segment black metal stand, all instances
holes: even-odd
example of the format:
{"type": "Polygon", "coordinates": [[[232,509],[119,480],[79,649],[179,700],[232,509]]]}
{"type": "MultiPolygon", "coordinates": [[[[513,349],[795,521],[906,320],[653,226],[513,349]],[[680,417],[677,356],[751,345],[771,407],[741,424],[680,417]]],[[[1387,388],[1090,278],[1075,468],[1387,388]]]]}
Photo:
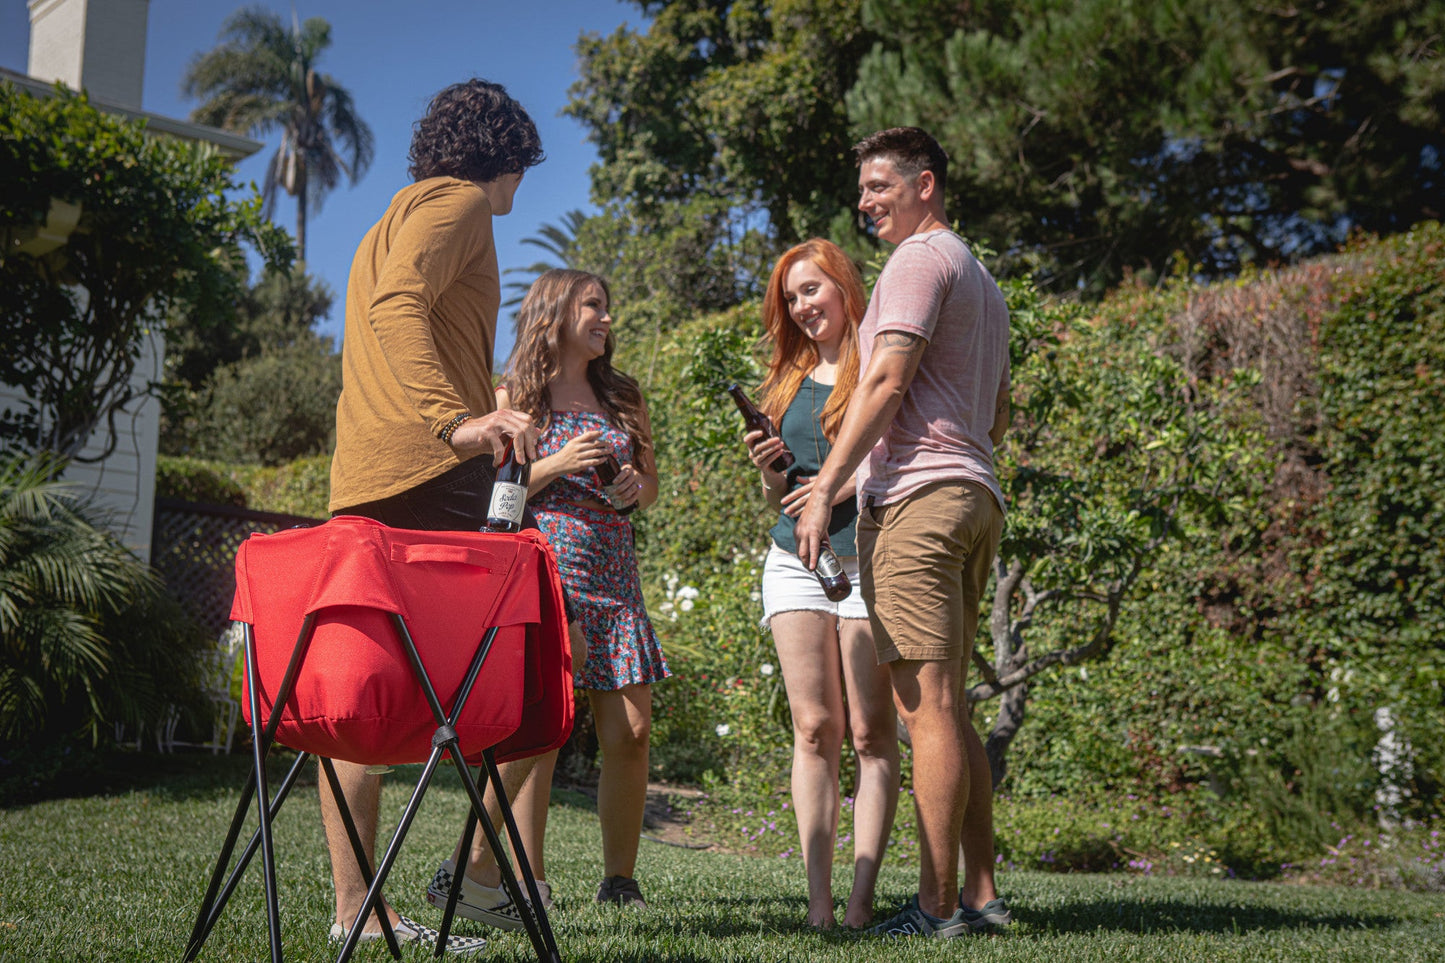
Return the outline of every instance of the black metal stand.
{"type": "MultiPolygon", "coordinates": [[[[365,921],[382,899],[382,889],[443,755],[450,757],[458,771],[470,803],[464,836],[464,852],[468,851],[478,822],[497,861],[507,891],[517,908],[540,963],[560,963],[560,955],[490,749],[484,751],[478,780],[467,767],[455,728],[498,632],[494,625],[480,640],[450,714],[444,712],[404,620],[392,612],[390,618],[436,722],[431,753],[378,869],[373,873],[330,759],[320,760],[368,892],[337,957],[337,963],[351,959],[365,921]],[[521,876],[526,885],[525,895],[484,804],[481,789],[491,780],[521,876]]],[[[195,960],[259,847],[263,863],[270,949],[273,963],[282,963],[280,918],[271,827],[310,754],[302,751],[271,799],[264,764],[315,629],[315,614],[306,616],[264,728],[261,723],[257,661],[253,626],[244,623],[245,663],[253,744],[253,770],[246,782],[188,942],[184,963],[195,960]],[[226,874],[254,794],[259,825],[228,878],[226,874]]],[[[444,911],[435,956],[442,956],[461,889],[459,870],[444,911]]],[[[379,914],[384,936],[393,956],[400,959],[400,950],[386,913],[379,914]]]]}

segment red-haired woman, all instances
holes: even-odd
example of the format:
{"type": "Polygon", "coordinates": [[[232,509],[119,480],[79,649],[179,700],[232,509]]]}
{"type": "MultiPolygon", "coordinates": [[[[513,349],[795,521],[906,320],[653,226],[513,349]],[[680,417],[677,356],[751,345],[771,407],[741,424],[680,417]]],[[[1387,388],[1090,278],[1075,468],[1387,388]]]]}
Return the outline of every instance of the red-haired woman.
{"type": "Polygon", "coordinates": [[[764,321],[774,349],[758,403],[779,429],[780,438],[764,439],[759,431],[744,436],[770,506],[779,512],[764,570],[762,592],[766,622],[774,637],[793,721],[792,794],[809,886],[809,924],[823,929],[836,923],[830,878],[840,813],[840,756],[845,733],[849,733],[858,758],[858,784],[854,798],[854,878],[842,925],[859,928],[871,921],[875,883],[892,825],[899,789],[899,756],[890,682],[886,668],[878,665],[859,582],[855,530],[857,511],[853,486],[841,492],[832,510],[828,539],[855,588],[843,602],[833,603],[797,557],[792,527],[811,493],[812,479],[827,457],[860,374],[856,331],[867,304],[858,270],[840,248],[824,239],[812,239],[787,250],[776,263],[763,300],[764,321]],[[768,467],[785,444],[795,457],[795,465],[783,474],[768,467]]]}

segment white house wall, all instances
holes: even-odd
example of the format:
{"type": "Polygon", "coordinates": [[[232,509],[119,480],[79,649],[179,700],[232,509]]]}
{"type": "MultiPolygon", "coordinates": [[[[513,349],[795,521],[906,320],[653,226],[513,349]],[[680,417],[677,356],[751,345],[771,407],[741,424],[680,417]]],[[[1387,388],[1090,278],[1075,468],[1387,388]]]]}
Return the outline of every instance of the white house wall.
{"type": "MultiPolygon", "coordinates": [[[[92,507],[106,527],[143,560],[149,561],[155,490],[155,475],[160,419],[160,403],[152,397],[128,405],[116,415],[118,441],[115,449],[105,461],[90,463],[73,462],[63,476],[92,507]]],[[[159,380],[164,353],[164,340],[160,333],[146,335],[131,382],[134,390],[143,391],[151,381],[159,380]]],[[[80,457],[95,457],[104,450],[104,429],[93,433],[81,450],[80,457]]],[[[0,384],[0,409],[8,409],[26,397],[14,387],[0,384]]]]}
{"type": "MultiPolygon", "coordinates": [[[[63,477],[88,493],[93,508],[101,514],[110,530],[143,560],[149,561],[155,492],[155,471],[160,421],[160,404],[157,399],[148,397],[132,403],[116,414],[117,446],[105,461],[90,463],[73,462],[63,477]]],[[[163,336],[157,332],[146,336],[131,382],[134,391],[144,391],[150,382],[160,380],[164,349],[163,336]]],[[[90,438],[80,452],[81,459],[95,457],[104,450],[105,428],[101,426],[90,438]]]]}
{"type": "Polygon", "coordinates": [[[32,77],[49,82],[61,81],[74,90],[86,89],[99,100],[131,109],[141,108],[149,0],[30,0],[31,39],[27,72],[32,77]]]}

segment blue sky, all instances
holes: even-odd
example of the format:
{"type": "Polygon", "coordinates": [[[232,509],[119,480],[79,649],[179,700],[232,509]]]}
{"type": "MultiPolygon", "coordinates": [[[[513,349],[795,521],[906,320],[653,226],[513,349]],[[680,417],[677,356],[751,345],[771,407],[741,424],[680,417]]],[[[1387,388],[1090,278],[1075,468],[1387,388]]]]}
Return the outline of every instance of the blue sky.
{"type": "MultiPolygon", "coordinates": [[[[591,212],[587,168],[597,157],[580,124],[559,115],[577,73],[574,43],[584,31],[606,35],[625,23],[640,29],[645,21],[637,7],[617,0],[533,0],[521,3],[490,0],[298,0],[294,3],[266,0],[262,4],[289,20],[293,6],[299,18],[321,17],[332,25],[332,44],[318,66],[350,91],[376,138],[374,163],[356,187],[341,185],[308,222],[308,269],[331,287],[336,300],[323,332],[340,337],[347,272],[356,245],[396,191],[408,183],[406,158],[412,127],[433,94],[448,84],[477,75],[502,84],[528,109],[538,126],[548,160],[527,173],[511,214],[496,221],[499,267],[523,267],[541,258],[544,252],[519,242],[576,207],[591,212]]],[[[180,80],[191,58],[216,46],[223,20],[245,4],[204,0],[150,0],[143,108],[183,119],[196,104],[181,96],[180,80]]],[[[26,0],[0,0],[0,66],[26,72],[29,26],[26,0]]],[[[280,135],[271,136],[267,148],[238,166],[237,181],[260,183],[280,135]]],[[[498,361],[503,360],[512,343],[511,321],[505,310],[498,331],[498,361]]],[[[294,202],[283,197],[274,215],[278,223],[294,231],[294,202]]]]}

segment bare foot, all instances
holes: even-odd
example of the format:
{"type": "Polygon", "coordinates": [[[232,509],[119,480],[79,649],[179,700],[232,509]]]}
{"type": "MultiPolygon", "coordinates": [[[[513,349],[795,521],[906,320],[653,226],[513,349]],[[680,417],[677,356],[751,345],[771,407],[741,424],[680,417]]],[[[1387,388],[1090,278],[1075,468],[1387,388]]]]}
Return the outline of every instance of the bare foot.
{"type": "Polygon", "coordinates": [[[843,919],[843,926],[855,929],[865,927],[874,920],[872,894],[865,900],[857,893],[851,895],[843,919]]]}
{"type": "Polygon", "coordinates": [[[831,899],[824,905],[810,905],[808,916],[808,925],[817,930],[830,930],[836,926],[836,921],[831,899]]]}

